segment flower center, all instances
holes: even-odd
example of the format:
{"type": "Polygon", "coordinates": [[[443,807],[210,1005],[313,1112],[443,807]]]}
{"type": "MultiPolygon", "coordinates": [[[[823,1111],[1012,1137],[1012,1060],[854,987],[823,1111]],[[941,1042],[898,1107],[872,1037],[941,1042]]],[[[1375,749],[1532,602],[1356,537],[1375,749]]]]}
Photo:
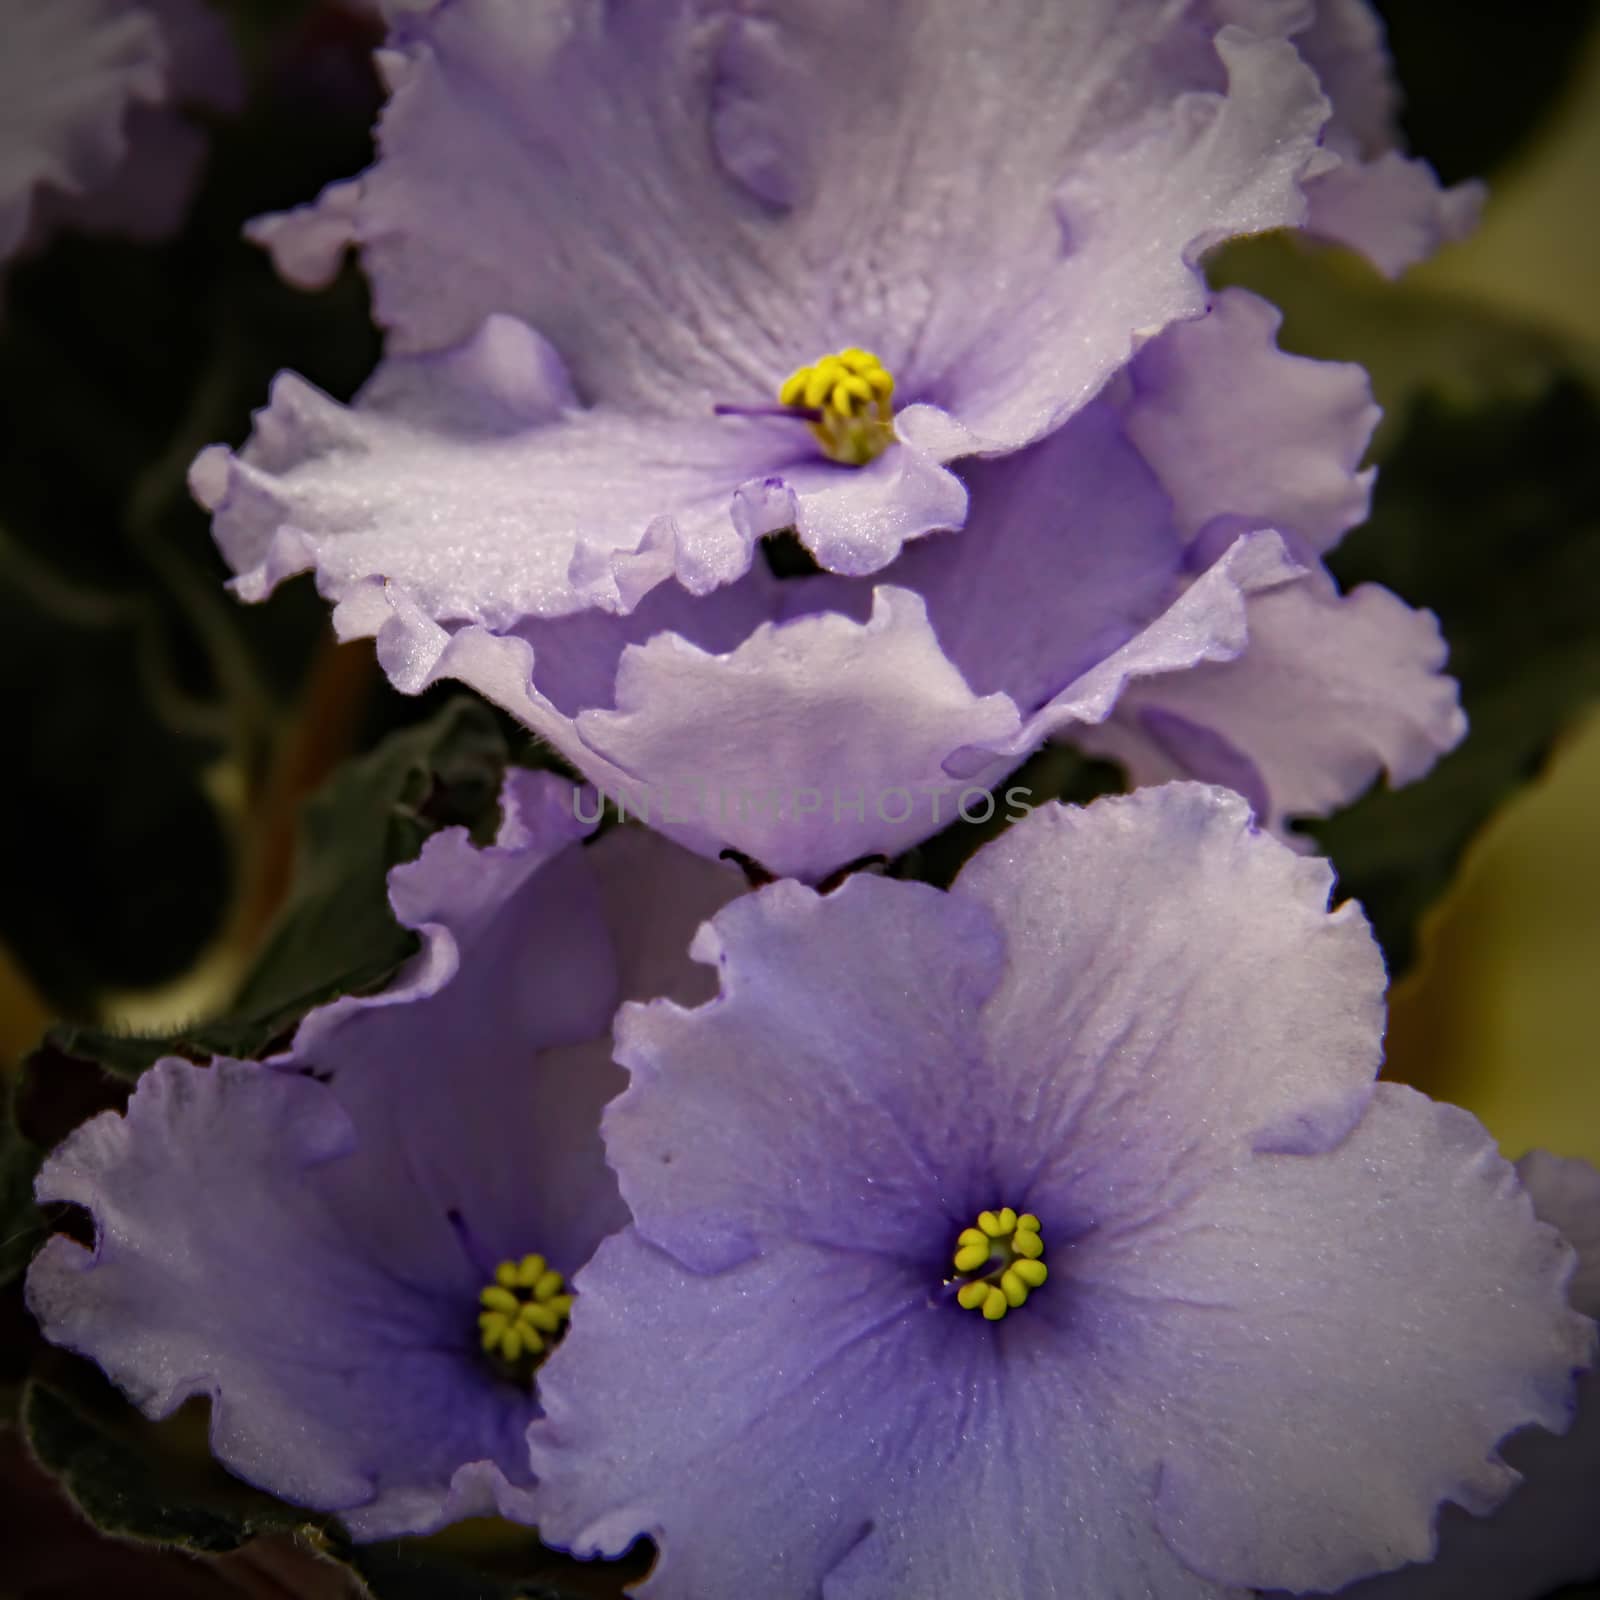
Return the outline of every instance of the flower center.
{"type": "Polygon", "coordinates": [[[781,406],[806,417],[822,449],[833,460],[850,465],[865,465],[880,456],[894,440],[892,399],[895,379],[874,354],[853,346],[797,369],[781,386],[778,397],[781,406]]]}
{"type": "Polygon", "coordinates": [[[563,1275],[549,1268],[544,1257],[533,1253],[518,1260],[505,1260],[496,1267],[493,1281],[480,1292],[481,1311],[478,1320],[483,1350],[505,1375],[521,1380],[529,1378],[551,1345],[558,1339],[568,1319],[573,1301],[572,1293],[563,1292],[563,1275]]]}
{"type": "Polygon", "coordinates": [[[1008,1206],[1000,1210],[980,1212],[975,1225],[960,1232],[953,1260],[958,1277],[964,1281],[956,1296],[961,1308],[980,1311],[985,1319],[995,1323],[1025,1303],[1031,1291],[1041,1287],[1047,1276],[1039,1218],[1029,1212],[1020,1215],[1008,1206]]]}

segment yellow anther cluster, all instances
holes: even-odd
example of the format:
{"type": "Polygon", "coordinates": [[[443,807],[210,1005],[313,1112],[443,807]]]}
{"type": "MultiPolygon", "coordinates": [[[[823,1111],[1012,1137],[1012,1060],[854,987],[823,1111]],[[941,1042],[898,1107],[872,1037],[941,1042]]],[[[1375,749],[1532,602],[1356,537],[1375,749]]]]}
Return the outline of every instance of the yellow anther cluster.
{"type": "Polygon", "coordinates": [[[1009,1206],[998,1211],[983,1211],[973,1225],[959,1234],[953,1262],[957,1273],[966,1278],[956,1297],[962,1309],[981,1311],[984,1318],[994,1323],[1025,1303],[1031,1291],[1040,1287],[1047,1277],[1039,1218],[1031,1213],[1018,1214],[1009,1206]]]}
{"type": "Polygon", "coordinates": [[[549,1268],[544,1257],[532,1253],[516,1261],[502,1261],[495,1270],[495,1282],[483,1289],[479,1297],[483,1309],[478,1318],[484,1352],[514,1366],[540,1356],[564,1325],[572,1309],[573,1295],[563,1292],[563,1275],[549,1268]]]}
{"type": "Polygon", "coordinates": [[[852,347],[797,369],[781,386],[778,397],[781,405],[821,413],[811,424],[812,431],[828,457],[849,465],[864,465],[883,453],[894,439],[892,399],[895,379],[872,352],[852,347]]]}

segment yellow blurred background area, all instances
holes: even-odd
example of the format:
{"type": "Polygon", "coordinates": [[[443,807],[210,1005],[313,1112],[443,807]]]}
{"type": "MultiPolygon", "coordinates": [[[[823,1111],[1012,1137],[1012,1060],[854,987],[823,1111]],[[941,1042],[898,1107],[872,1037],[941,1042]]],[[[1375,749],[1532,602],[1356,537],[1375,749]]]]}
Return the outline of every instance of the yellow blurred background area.
{"type": "MultiPolygon", "coordinates": [[[[1562,741],[1543,778],[1507,805],[1474,844],[1459,882],[1425,927],[1422,961],[1392,996],[1388,1074],[1463,1104],[1480,1116],[1512,1157],[1538,1146],[1600,1162],[1600,1007],[1600,717],[1597,711],[1562,741]]],[[[1600,349],[1600,307],[1596,263],[1600,243],[1600,36],[1595,36],[1582,66],[1542,132],[1507,170],[1491,175],[1491,197],[1479,233],[1416,272],[1413,283],[1476,298],[1600,349]]]]}

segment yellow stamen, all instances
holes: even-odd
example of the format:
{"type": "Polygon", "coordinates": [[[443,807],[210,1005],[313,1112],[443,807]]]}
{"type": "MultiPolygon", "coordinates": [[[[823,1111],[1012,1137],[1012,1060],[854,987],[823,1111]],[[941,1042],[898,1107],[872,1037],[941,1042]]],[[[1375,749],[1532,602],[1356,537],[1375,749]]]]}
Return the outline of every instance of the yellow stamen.
{"type": "Polygon", "coordinates": [[[986,1321],[997,1322],[1026,1303],[1030,1293],[1043,1285],[1047,1278],[1040,1218],[1030,1213],[1018,1214],[1012,1207],[980,1212],[973,1227],[964,1228],[958,1236],[953,1261],[957,1274],[966,1279],[957,1292],[957,1302],[964,1310],[979,1310],[986,1321]]]}
{"type": "Polygon", "coordinates": [[[813,434],[829,458],[850,465],[865,465],[880,456],[894,440],[892,397],[895,379],[874,354],[853,346],[796,370],[779,386],[779,404],[822,413],[811,424],[813,434]]]}
{"type": "Polygon", "coordinates": [[[518,1260],[503,1261],[495,1268],[494,1280],[480,1291],[481,1310],[478,1319],[482,1348],[507,1375],[522,1381],[531,1377],[534,1366],[565,1327],[573,1304],[572,1294],[565,1292],[563,1275],[549,1267],[545,1257],[531,1253],[518,1260]]]}

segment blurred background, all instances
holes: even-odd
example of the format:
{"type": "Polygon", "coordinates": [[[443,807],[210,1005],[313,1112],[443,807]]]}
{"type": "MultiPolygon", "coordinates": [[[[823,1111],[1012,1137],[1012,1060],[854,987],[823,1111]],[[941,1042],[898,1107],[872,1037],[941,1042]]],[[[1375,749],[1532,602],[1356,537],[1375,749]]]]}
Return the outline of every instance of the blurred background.
{"type": "MultiPolygon", "coordinates": [[[[1600,717],[1589,709],[1561,736],[1543,776],[1506,804],[1468,849],[1460,879],[1424,924],[1421,967],[1394,992],[1390,1026],[1390,1072],[1474,1109],[1513,1156],[1537,1145],[1600,1162],[1600,793],[1600,717]]],[[[1600,351],[1600,36],[1593,6],[1447,8],[1397,0],[1385,9],[1412,107],[1411,132],[1418,149],[1459,176],[1479,167],[1491,176],[1490,200],[1479,233],[1416,271],[1413,284],[1522,318],[1588,353],[1600,351]],[[1452,85],[1450,67],[1461,68],[1470,27],[1455,30],[1462,11],[1496,12],[1514,47],[1554,20],[1541,52],[1546,81],[1530,66],[1531,124],[1496,149],[1493,83],[1468,68],[1452,85]]],[[[1571,506],[1573,515],[1594,515],[1593,500],[1571,506]]],[[[1499,55],[1487,38],[1485,62],[1499,55]]]]}

